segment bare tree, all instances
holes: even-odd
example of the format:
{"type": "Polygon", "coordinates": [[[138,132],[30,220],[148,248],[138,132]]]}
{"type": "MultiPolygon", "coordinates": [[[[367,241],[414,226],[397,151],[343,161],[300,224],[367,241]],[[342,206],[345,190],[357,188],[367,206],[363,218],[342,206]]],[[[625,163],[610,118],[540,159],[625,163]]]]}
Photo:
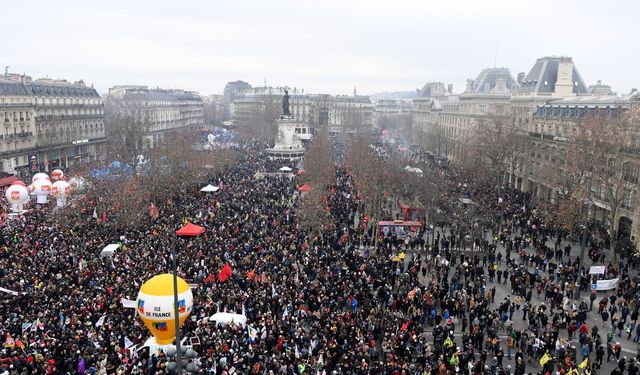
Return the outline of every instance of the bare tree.
{"type": "Polygon", "coordinates": [[[143,149],[145,148],[144,139],[150,132],[151,123],[145,112],[132,108],[127,107],[123,102],[112,98],[105,102],[105,116],[107,144],[107,152],[110,154],[111,158],[123,160],[129,162],[135,159],[137,155],[141,154],[143,149]]]}

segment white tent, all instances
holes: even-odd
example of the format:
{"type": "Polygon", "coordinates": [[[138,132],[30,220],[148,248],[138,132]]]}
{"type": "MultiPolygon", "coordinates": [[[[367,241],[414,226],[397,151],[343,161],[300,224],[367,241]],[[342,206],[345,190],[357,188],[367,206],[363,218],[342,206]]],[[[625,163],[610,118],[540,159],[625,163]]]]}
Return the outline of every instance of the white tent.
{"type": "Polygon", "coordinates": [[[241,314],[220,312],[211,316],[209,319],[211,322],[215,322],[217,324],[221,324],[225,325],[230,323],[237,324],[244,326],[246,325],[247,317],[241,314]]]}
{"type": "Polygon", "coordinates": [[[424,173],[423,172],[420,168],[414,167],[410,167],[412,166],[407,165],[404,169],[408,172],[420,174],[424,173]]]}
{"type": "Polygon", "coordinates": [[[200,189],[201,192],[215,192],[219,190],[219,187],[214,186],[210,184],[208,184],[208,185],[200,189]]]}
{"type": "MultiPolygon", "coordinates": [[[[155,337],[151,337],[145,341],[145,343],[135,348],[136,351],[140,351],[145,348],[149,348],[150,355],[154,354],[158,354],[161,349],[164,353],[170,348],[175,349],[175,345],[171,344],[165,345],[161,345],[157,343],[155,337]]],[[[193,346],[185,344],[187,337],[181,338],[181,347],[190,348],[193,346]]]]}
{"type": "Polygon", "coordinates": [[[288,172],[292,171],[292,168],[285,166],[283,167],[282,167],[278,170],[284,172],[288,172]]]}
{"type": "Polygon", "coordinates": [[[120,245],[118,244],[110,244],[106,246],[105,246],[101,252],[100,255],[102,257],[109,257],[113,256],[114,252],[118,249],[120,245]]]}

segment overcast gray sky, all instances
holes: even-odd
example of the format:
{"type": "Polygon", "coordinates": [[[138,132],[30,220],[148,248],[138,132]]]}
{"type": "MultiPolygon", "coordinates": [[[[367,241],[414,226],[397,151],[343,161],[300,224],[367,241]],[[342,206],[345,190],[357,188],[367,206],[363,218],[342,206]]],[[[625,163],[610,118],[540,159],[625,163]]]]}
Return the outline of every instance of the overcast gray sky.
{"type": "Polygon", "coordinates": [[[343,94],[351,93],[355,85],[360,93],[417,89],[428,81],[436,80],[454,84],[454,92],[463,89],[465,80],[476,76],[482,68],[494,66],[497,45],[497,66],[508,67],[514,76],[520,71],[528,71],[538,57],[549,55],[571,56],[587,85],[600,79],[621,94],[640,86],[640,49],[638,45],[638,23],[640,19],[640,1],[544,0],[470,1],[370,1],[329,0],[253,1],[185,1],[146,0],[72,1],[5,1],[0,8],[0,64],[10,66],[10,71],[29,74],[35,78],[46,76],[93,83],[101,93],[118,84],[138,84],[194,90],[205,94],[221,93],[226,82],[241,79],[260,86],[265,78],[268,84],[304,88],[307,92],[343,94]]]}

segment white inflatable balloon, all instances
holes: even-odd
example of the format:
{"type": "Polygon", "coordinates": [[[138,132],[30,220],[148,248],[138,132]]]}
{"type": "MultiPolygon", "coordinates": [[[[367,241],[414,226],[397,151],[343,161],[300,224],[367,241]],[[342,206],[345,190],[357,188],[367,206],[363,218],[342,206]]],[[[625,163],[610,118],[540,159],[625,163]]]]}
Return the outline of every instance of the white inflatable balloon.
{"type": "Polygon", "coordinates": [[[84,189],[85,181],[82,177],[74,177],[69,180],[71,191],[76,192],[81,191],[84,189]]]}
{"type": "Polygon", "coordinates": [[[22,205],[29,201],[29,193],[28,189],[24,186],[20,185],[11,185],[6,191],[5,195],[7,200],[11,205],[12,211],[17,212],[23,212],[22,205]]]}
{"type": "Polygon", "coordinates": [[[37,198],[37,204],[44,204],[48,202],[48,197],[51,193],[52,186],[50,180],[41,178],[36,180],[33,184],[33,189],[35,194],[37,198]]]}
{"type": "Polygon", "coordinates": [[[48,180],[50,179],[48,175],[45,173],[39,172],[41,173],[36,173],[32,178],[32,183],[39,179],[44,179],[48,180]]]}
{"type": "Polygon", "coordinates": [[[66,199],[70,192],[71,185],[65,181],[59,180],[52,184],[51,194],[56,198],[56,202],[58,207],[62,207],[66,206],[66,199]]]}
{"type": "Polygon", "coordinates": [[[65,181],[61,180],[60,180],[58,181],[57,181],[52,184],[51,193],[54,197],[62,196],[66,196],[70,193],[71,185],[65,181]]]}
{"type": "Polygon", "coordinates": [[[61,180],[62,179],[64,175],[63,171],[59,169],[56,169],[51,172],[51,179],[55,181],[61,180]]]}

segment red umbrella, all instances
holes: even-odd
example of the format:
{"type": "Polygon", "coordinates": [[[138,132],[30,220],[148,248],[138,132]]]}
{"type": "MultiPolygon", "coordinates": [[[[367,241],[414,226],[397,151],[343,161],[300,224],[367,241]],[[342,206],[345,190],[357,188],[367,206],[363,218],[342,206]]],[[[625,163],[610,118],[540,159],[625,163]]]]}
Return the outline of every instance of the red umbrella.
{"type": "Polygon", "coordinates": [[[205,229],[202,227],[189,222],[184,226],[175,232],[177,236],[181,236],[194,237],[204,233],[205,229]]]}

